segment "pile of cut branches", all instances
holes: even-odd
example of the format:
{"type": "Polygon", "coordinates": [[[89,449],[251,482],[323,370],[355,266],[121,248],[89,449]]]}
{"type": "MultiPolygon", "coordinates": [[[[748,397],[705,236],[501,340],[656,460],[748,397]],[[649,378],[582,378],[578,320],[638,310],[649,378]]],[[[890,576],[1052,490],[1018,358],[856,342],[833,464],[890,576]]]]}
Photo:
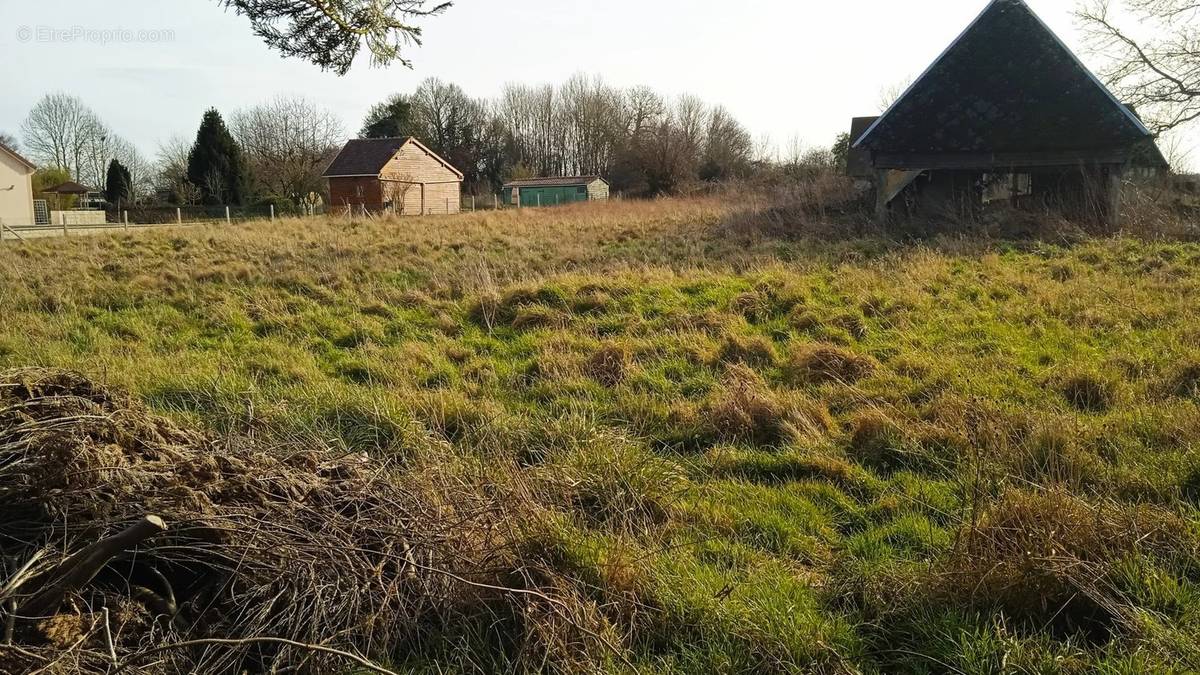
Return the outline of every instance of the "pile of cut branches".
{"type": "Polygon", "coordinates": [[[325,451],[266,451],[175,426],[123,395],[66,372],[28,369],[0,373],[0,629],[0,671],[263,672],[287,668],[312,673],[355,667],[374,669],[367,656],[394,654],[402,644],[420,640],[422,631],[484,608],[506,607],[520,614],[529,600],[558,602],[539,591],[503,587],[521,565],[511,524],[524,506],[504,496],[430,470],[398,470],[364,456],[334,456],[325,451]]]}

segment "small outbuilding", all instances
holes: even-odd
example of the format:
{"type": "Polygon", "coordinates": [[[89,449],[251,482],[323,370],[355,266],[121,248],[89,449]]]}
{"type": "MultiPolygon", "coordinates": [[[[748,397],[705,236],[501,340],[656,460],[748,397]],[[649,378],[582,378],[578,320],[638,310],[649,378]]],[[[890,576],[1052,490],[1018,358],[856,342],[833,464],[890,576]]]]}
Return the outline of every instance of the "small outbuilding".
{"type": "Polygon", "coordinates": [[[1167,164],[1154,142],[1154,137],[1132,109],[1118,101],[1023,0],[992,0],[978,17],[880,118],[855,118],[848,167],[851,174],[872,179],[876,190],[876,217],[882,222],[896,211],[970,213],[996,202],[1058,210],[1080,217],[1115,223],[1119,217],[1124,181],[1167,171],[1167,164]]]}
{"type": "Polygon", "coordinates": [[[331,208],[353,213],[394,213],[400,215],[452,214],[460,212],[463,173],[416,139],[408,138],[356,139],[348,142],[330,164],[323,175],[329,182],[331,208]]]}
{"type": "Polygon", "coordinates": [[[577,176],[575,177],[554,177],[512,181],[504,185],[502,197],[504,204],[511,206],[552,206],[579,202],[608,200],[610,195],[609,183],[601,176],[577,176]]]}

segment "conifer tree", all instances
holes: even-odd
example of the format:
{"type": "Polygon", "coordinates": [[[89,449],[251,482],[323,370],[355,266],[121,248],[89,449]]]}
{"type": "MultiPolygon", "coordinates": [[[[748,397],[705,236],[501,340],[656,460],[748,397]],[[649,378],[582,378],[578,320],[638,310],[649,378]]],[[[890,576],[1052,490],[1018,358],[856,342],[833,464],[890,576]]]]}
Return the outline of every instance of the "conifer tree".
{"type": "Polygon", "coordinates": [[[188,160],[187,179],[200,190],[202,203],[213,205],[224,204],[242,205],[245,198],[246,177],[241,151],[218,111],[210,108],[204,115],[188,160]]]}
{"type": "Polygon", "coordinates": [[[114,158],[109,164],[106,172],[105,191],[105,197],[108,202],[113,204],[128,203],[132,200],[132,182],[131,171],[114,158]]]}

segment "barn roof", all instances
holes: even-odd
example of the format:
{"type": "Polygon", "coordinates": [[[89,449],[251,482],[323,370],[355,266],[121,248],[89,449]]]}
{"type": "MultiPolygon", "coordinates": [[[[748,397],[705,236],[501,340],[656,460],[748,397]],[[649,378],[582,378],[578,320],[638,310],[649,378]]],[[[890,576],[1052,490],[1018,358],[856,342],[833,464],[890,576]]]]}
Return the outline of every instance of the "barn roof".
{"type": "Polygon", "coordinates": [[[351,177],[378,176],[386,165],[406,145],[414,145],[462,178],[462,173],[415,138],[411,137],[397,137],[374,139],[353,139],[348,142],[324,171],[323,177],[351,177]]]}
{"type": "Polygon", "coordinates": [[[551,177],[528,179],[511,181],[504,184],[504,188],[545,187],[560,187],[583,186],[589,185],[598,180],[606,182],[601,176],[595,175],[591,176],[557,177],[551,177]]]}
{"type": "Polygon", "coordinates": [[[36,165],[16,151],[16,150],[2,142],[0,142],[0,150],[13,157],[23,164],[31,170],[36,170],[36,165]]]}
{"type": "Polygon", "coordinates": [[[1080,61],[1023,0],[992,0],[979,16],[922,75],[854,144],[855,148],[895,153],[943,153],[1061,151],[1124,147],[1152,136],[1148,130],[1080,61]]]}

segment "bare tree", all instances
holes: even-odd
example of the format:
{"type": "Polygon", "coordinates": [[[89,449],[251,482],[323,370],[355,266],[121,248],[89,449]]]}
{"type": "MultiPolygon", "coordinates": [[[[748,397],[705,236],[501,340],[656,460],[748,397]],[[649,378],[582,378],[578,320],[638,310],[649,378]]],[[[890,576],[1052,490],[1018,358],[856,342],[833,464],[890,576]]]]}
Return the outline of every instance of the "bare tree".
{"type": "Polygon", "coordinates": [[[566,173],[590,175],[606,173],[624,137],[626,126],[624,118],[625,110],[620,92],[607,86],[599,77],[592,78],[582,75],[575,75],[560,88],[558,97],[561,107],[561,122],[566,132],[566,146],[562,151],[566,173]]]}
{"type": "Polygon", "coordinates": [[[408,205],[408,195],[418,186],[415,180],[411,175],[405,174],[388,180],[384,188],[385,206],[398,215],[409,215],[406,209],[408,205]]]}
{"type": "Polygon", "coordinates": [[[1122,26],[1122,18],[1108,0],[1089,0],[1075,12],[1093,52],[1111,61],[1101,74],[1123,101],[1135,107],[1152,131],[1157,134],[1180,127],[1200,118],[1200,3],[1195,0],[1124,0],[1123,6],[1131,19],[1128,26],[1122,26]]]}
{"type": "Polygon", "coordinates": [[[64,169],[70,172],[76,180],[90,180],[103,175],[104,167],[96,170],[95,160],[99,146],[105,143],[108,132],[93,111],[85,105],[81,99],[62,93],[54,93],[45,96],[35,105],[22,125],[22,133],[26,147],[33,158],[43,165],[64,169]]]}
{"type": "Polygon", "coordinates": [[[383,66],[395,63],[411,67],[411,62],[402,56],[402,50],[408,46],[421,44],[422,29],[412,22],[442,13],[451,6],[450,1],[431,5],[425,0],[219,0],[220,4],[249,18],[254,33],[265,41],[267,45],[288,57],[303,58],[326,70],[345,75],[363,46],[367,48],[374,64],[383,66]]]}
{"type": "Polygon", "coordinates": [[[680,161],[685,172],[694,173],[693,169],[699,166],[709,119],[708,107],[702,99],[689,94],[680,95],[675,105],[674,117],[677,128],[677,140],[679,144],[680,161]]]}
{"type": "Polygon", "coordinates": [[[886,112],[908,89],[912,85],[913,81],[910,77],[879,89],[880,90],[877,105],[880,114],[886,112]]]}
{"type": "Polygon", "coordinates": [[[630,136],[637,137],[644,129],[652,127],[658,124],[666,113],[667,107],[666,103],[662,96],[647,86],[639,86],[631,89],[625,95],[625,104],[627,112],[628,132],[630,136]]]}
{"type": "Polygon", "coordinates": [[[77,179],[89,186],[98,187],[105,185],[107,169],[111,161],[116,160],[130,172],[130,183],[131,197],[138,201],[152,190],[153,178],[151,165],[131,142],[113,132],[97,121],[95,131],[85,147],[83,160],[76,174],[77,179]]]}
{"type": "Polygon", "coordinates": [[[295,204],[308,203],[311,195],[323,193],[324,182],[320,174],[345,137],[343,122],[334,114],[301,97],[279,97],[267,103],[235,112],[231,118],[231,131],[245,154],[257,193],[282,197],[295,204]]]}
{"type": "Polygon", "coordinates": [[[441,156],[464,173],[465,183],[472,185],[478,182],[481,172],[483,152],[481,138],[487,127],[490,105],[485,101],[472,98],[458,85],[444,82],[436,78],[428,78],[418,88],[412,97],[415,125],[423,141],[441,156]]]}
{"type": "Polygon", "coordinates": [[[1,144],[13,150],[19,150],[19,145],[15,137],[10,134],[4,132],[0,132],[0,144],[1,144]]]}
{"type": "Polygon", "coordinates": [[[180,135],[176,135],[159,145],[156,156],[155,172],[155,190],[174,203],[189,205],[197,203],[200,198],[199,188],[188,180],[188,165],[192,144],[192,140],[180,135]]]}
{"type": "Polygon", "coordinates": [[[733,116],[724,106],[716,106],[708,114],[709,123],[705,140],[704,159],[700,177],[706,180],[724,180],[742,175],[748,171],[753,153],[753,140],[750,133],[733,116]]]}

